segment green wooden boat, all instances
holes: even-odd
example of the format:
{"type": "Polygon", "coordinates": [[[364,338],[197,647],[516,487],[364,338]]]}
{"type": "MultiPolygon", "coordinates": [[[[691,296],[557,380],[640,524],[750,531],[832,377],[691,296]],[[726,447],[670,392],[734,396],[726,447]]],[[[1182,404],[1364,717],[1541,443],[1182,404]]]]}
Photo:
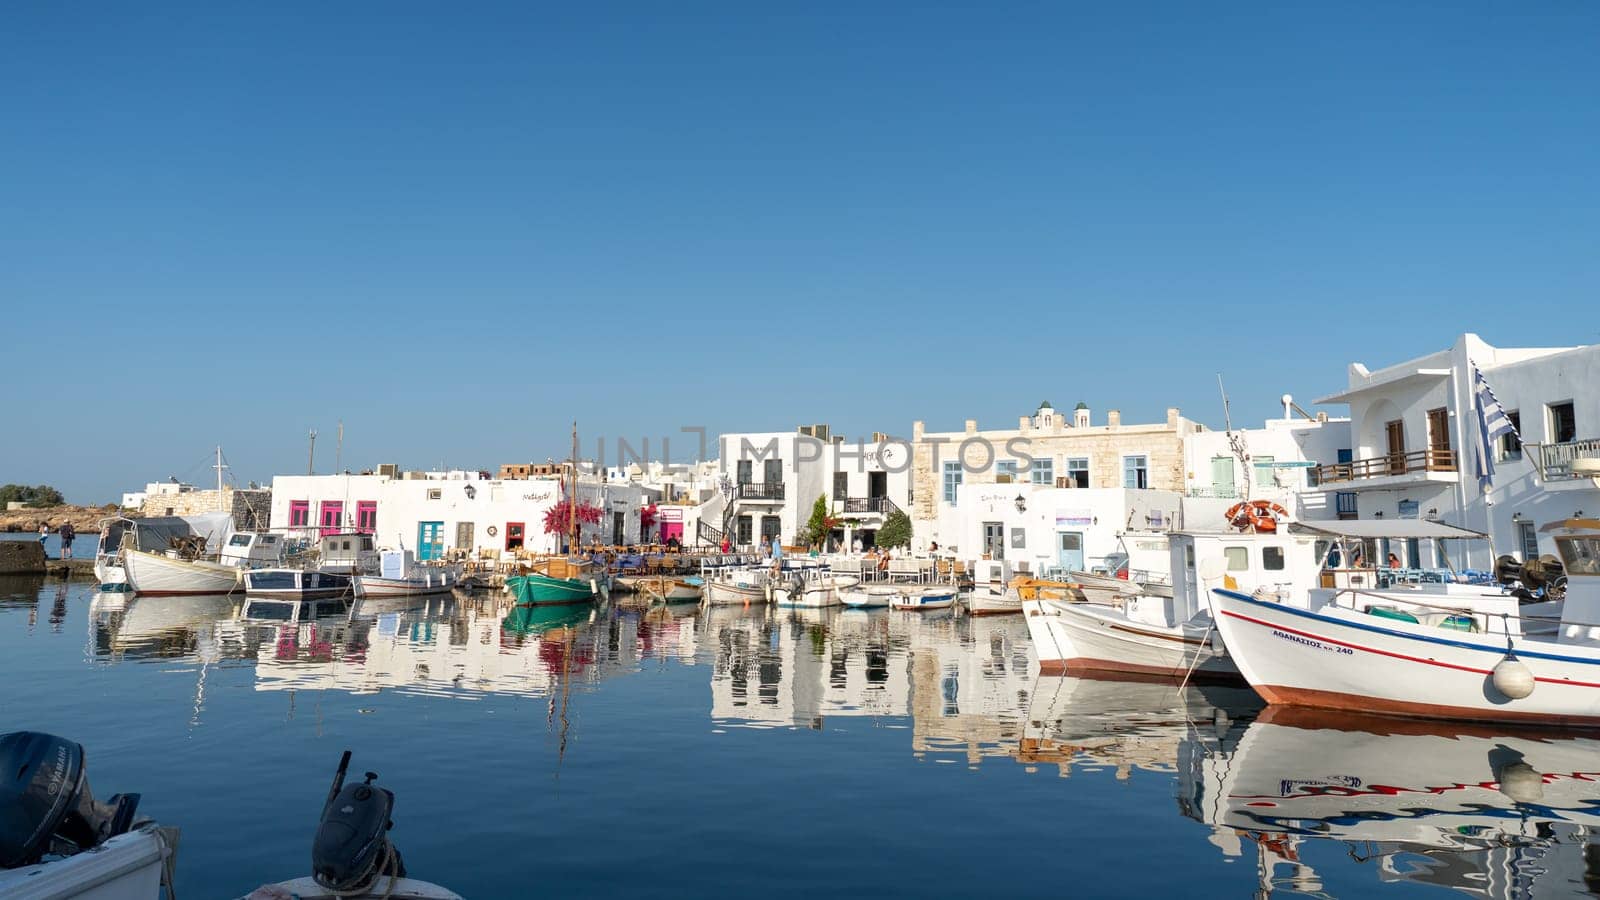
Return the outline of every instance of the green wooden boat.
{"type": "Polygon", "coordinates": [[[596,598],[590,579],[557,578],[537,573],[508,577],[505,584],[520,605],[553,605],[591,602],[596,598]]]}

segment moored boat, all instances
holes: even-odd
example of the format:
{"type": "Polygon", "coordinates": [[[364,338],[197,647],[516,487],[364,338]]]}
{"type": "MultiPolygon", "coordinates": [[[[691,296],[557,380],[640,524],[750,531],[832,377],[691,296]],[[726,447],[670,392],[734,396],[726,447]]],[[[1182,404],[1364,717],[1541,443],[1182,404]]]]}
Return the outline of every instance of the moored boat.
{"type": "Polygon", "coordinates": [[[122,562],[128,587],[135,592],[147,596],[167,596],[228,594],[237,589],[241,571],[238,567],[199,559],[183,559],[149,551],[125,549],[122,553],[122,562]]]}
{"type": "Polygon", "coordinates": [[[893,598],[899,595],[900,589],[890,585],[859,585],[839,590],[838,595],[843,606],[856,609],[888,608],[893,598]]]}
{"type": "Polygon", "coordinates": [[[934,586],[936,587],[906,588],[898,590],[895,596],[890,598],[890,607],[897,610],[926,611],[949,609],[955,605],[958,591],[954,586],[934,586]]]}
{"type": "Polygon", "coordinates": [[[1012,614],[1021,613],[1024,600],[1017,588],[998,589],[991,586],[977,587],[966,595],[966,602],[969,613],[974,616],[1012,614]]]}
{"type": "Polygon", "coordinates": [[[522,575],[511,576],[506,579],[506,588],[520,605],[556,605],[592,602],[596,595],[594,583],[588,580],[573,578],[558,578],[535,572],[522,575]]]}
{"type": "MultiPolygon", "coordinates": [[[[1447,719],[1523,722],[1540,726],[1600,726],[1600,519],[1571,519],[1547,524],[1569,579],[1559,627],[1554,635],[1532,634],[1523,627],[1516,595],[1468,585],[1443,585],[1436,589],[1399,585],[1382,590],[1340,585],[1303,592],[1304,599],[1221,588],[1210,592],[1218,629],[1244,677],[1269,703],[1447,719]]],[[[1417,538],[1484,536],[1441,523],[1415,520],[1381,525],[1417,538]]],[[[1379,523],[1341,522],[1328,525],[1347,529],[1379,523]]]]}
{"type": "Polygon", "coordinates": [[[322,571],[314,569],[272,568],[268,569],[244,570],[243,575],[244,590],[247,596],[294,600],[330,599],[344,597],[355,598],[354,576],[348,574],[322,571]]]}
{"type": "Polygon", "coordinates": [[[841,605],[840,591],[858,585],[861,579],[849,576],[817,575],[807,576],[795,571],[789,579],[774,582],[772,589],[773,602],[779,607],[822,608],[841,605]]]}
{"type": "Polygon", "coordinates": [[[723,569],[708,575],[705,580],[704,591],[706,602],[712,606],[766,603],[769,599],[769,577],[767,568],[750,566],[723,569]]]}

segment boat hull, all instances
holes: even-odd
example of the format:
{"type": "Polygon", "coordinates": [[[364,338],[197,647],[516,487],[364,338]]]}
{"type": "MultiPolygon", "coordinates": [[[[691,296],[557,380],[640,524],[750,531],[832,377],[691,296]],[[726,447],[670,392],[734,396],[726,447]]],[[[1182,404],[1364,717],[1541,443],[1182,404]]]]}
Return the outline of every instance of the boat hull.
{"type": "Polygon", "coordinates": [[[372,576],[356,576],[356,596],[368,598],[394,598],[428,596],[450,593],[460,581],[448,573],[441,573],[436,576],[391,579],[372,576]]]}
{"type": "Polygon", "coordinates": [[[122,570],[130,590],[148,596],[174,596],[230,593],[238,588],[241,570],[235,567],[210,562],[177,560],[149,552],[129,549],[124,552],[122,570]]]}
{"type": "Polygon", "coordinates": [[[595,597],[594,589],[588,580],[557,578],[534,573],[528,575],[514,576],[507,579],[506,586],[520,605],[559,605],[592,602],[595,597]]]}
{"type": "Polygon", "coordinates": [[[1016,591],[1009,590],[1005,591],[975,590],[967,596],[967,607],[970,614],[975,616],[1013,614],[1020,613],[1023,608],[1023,601],[1016,591]]]}
{"type": "Polygon", "coordinates": [[[839,595],[842,605],[854,609],[869,609],[888,608],[894,595],[899,594],[895,589],[878,587],[858,588],[839,590],[839,595]]]}
{"type": "Polygon", "coordinates": [[[739,584],[712,579],[705,584],[705,594],[707,603],[713,606],[763,604],[768,601],[767,586],[760,584],[739,584]]]}
{"type": "Polygon", "coordinates": [[[949,609],[955,605],[957,590],[952,589],[927,589],[901,593],[889,601],[892,609],[910,611],[927,611],[949,609]]]}
{"type": "Polygon", "coordinates": [[[843,605],[839,595],[840,590],[854,587],[859,581],[855,579],[824,579],[806,581],[802,589],[796,592],[789,583],[781,583],[773,585],[773,602],[780,607],[799,608],[826,608],[843,605]]]}
{"type": "Polygon", "coordinates": [[[1600,649],[1542,641],[1516,640],[1516,654],[1536,678],[1533,692],[1522,700],[1507,697],[1494,687],[1492,672],[1507,650],[1505,635],[1450,631],[1430,625],[1380,618],[1365,612],[1326,607],[1312,612],[1221,589],[1212,592],[1220,632],[1242,674],[1268,703],[1441,719],[1526,723],[1553,726],[1600,727],[1600,649]]]}
{"type": "Polygon", "coordinates": [[[341,597],[354,597],[355,585],[352,576],[345,574],[306,570],[284,569],[247,570],[243,575],[245,593],[249,596],[288,600],[306,600],[333,599],[341,597]]]}
{"type": "Polygon", "coordinates": [[[33,865],[0,871],[0,896],[20,900],[66,897],[101,898],[112,900],[123,898],[154,898],[163,896],[163,875],[168,859],[175,851],[156,824],[149,823],[108,840],[93,850],[33,865]]]}
{"type": "Polygon", "coordinates": [[[1207,636],[1204,629],[1189,626],[1161,627],[1133,621],[1116,610],[1093,604],[1075,604],[1052,600],[1024,601],[1024,612],[1043,674],[1123,674],[1175,679],[1182,678],[1237,681],[1243,678],[1231,659],[1223,653],[1215,631],[1207,636]]]}

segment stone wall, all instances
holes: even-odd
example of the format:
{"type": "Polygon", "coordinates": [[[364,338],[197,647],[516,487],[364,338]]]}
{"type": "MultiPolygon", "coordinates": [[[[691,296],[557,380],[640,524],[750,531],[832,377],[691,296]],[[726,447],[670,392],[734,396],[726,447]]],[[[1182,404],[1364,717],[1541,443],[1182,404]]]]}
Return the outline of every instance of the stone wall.
{"type": "Polygon", "coordinates": [[[241,530],[262,530],[268,528],[271,511],[271,491],[263,489],[239,489],[224,487],[219,505],[217,490],[198,490],[172,494],[148,496],[142,508],[142,515],[150,517],[174,515],[183,516],[217,512],[220,508],[231,512],[234,527],[241,530]]]}
{"type": "Polygon", "coordinates": [[[271,507],[271,490],[232,490],[232,511],[234,527],[239,530],[260,531],[268,529],[270,525],[271,507]]]}
{"type": "Polygon", "coordinates": [[[35,540],[11,541],[13,540],[0,541],[0,575],[29,574],[37,574],[45,571],[46,559],[43,545],[35,540]]]}

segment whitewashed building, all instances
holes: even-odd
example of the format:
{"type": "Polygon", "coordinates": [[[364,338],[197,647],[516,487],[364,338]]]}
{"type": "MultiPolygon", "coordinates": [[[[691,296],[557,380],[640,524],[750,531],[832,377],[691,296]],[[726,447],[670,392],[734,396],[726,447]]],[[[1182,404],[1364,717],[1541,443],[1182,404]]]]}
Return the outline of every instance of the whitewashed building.
{"type": "Polygon", "coordinates": [[[858,537],[868,547],[890,514],[902,509],[910,490],[910,444],[880,433],[865,441],[831,436],[826,425],[805,426],[795,432],[738,433],[719,436],[723,482],[721,490],[728,503],[724,515],[732,541],[740,546],[749,546],[776,535],[790,545],[807,524],[818,497],[825,498],[832,513],[844,522],[830,537],[841,546],[851,546],[858,537]]]}
{"type": "Polygon", "coordinates": [[[1195,431],[1184,437],[1186,527],[1197,528],[1220,524],[1227,508],[1242,500],[1265,500],[1281,504],[1296,520],[1337,519],[1340,494],[1313,490],[1316,466],[1347,457],[1352,446],[1349,419],[1304,415],[1296,417],[1293,397],[1284,395],[1284,418],[1266,420],[1262,426],[1231,431],[1195,431]]]}
{"type": "MultiPolygon", "coordinates": [[[[1473,334],[1462,334],[1450,348],[1375,371],[1355,362],[1349,367],[1347,388],[1317,402],[1350,405],[1352,447],[1339,459],[1313,470],[1319,491],[1345,494],[1353,500],[1342,514],[1364,518],[1432,518],[1491,535],[1495,551],[1523,558],[1554,550],[1539,534],[1539,526],[1557,519],[1600,513],[1600,485],[1574,471],[1574,460],[1600,457],[1600,345],[1565,348],[1496,348],[1473,334]],[[1487,451],[1493,476],[1485,478],[1474,376],[1476,367],[1521,435],[1500,437],[1487,451]]],[[[1394,551],[1407,565],[1438,565],[1433,548],[1399,542],[1378,550],[1381,558],[1394,551]]],[[[1472,547],[1466,565],[1487,569],[1492,561],[1487,547],[1472,547]]]]}
{"type": "MultiPolygon", "coordinates": [[[[923,550],[936,543],[968,559],[993,550],[1000,533],[992,528],[982,540],[974,543],[974,521],[998,527],[992,518],[974,518],[973,510],[959,508],[962,487],[984,485],[1018,485],[1069,490],[1117,489],[1183,492],[1185,485],[1184,439],[1205,427],[1182,417],[1177,408],[1168,408],[1165,422],[1124,425],[1119,410],[1107,411],[1104,424],[1094,425],[1088,405],[1080,402],[1069,417],[1044,402],[1029,416],[1020,417],[1016,429],[979,429],[976,420],[967,420],[961,432],[930,432],[921,421],[913,423],[913,501],[911,505],[915,549],[923,550]]],[[[1120,505],[1105,518],[1122,514],[1120,505]]]]}
{"type": "MultiPolygon", "coordinates": [[[[940,542],[940,554],[951,554],[972,566],[980,559],[1004,560],[1013,572],[1042,573],[1053,568],[1082,571],[1104,565],[1108,556],[1140,549],[1128,547],[1122,535],[1129,532],[1163,532],[1181,525],[1185,500],[1177,491],[1121,488],[1065,488],[1029,483],[978,483],[958,486],[958,501],[952,507],[945,531],[949,543],[940,542]]],[[[1166,570],[1164,555],[1156,570],[1166,570]]]]}
{"type": "MultiPolygon", "coordinates": [[[[553,478],[505,480],[487,478],[482,472],[456,471],[371,475],[276,475],[272,484],[271,528],[314,533],[357,531],[374,534],[380,546],[415,550],[419,559],[436,559],[455,549],[478,557],[488,553],[557,552],[565,536],[544,533],[545,514],[563,498],[563,482],[553,478]]],[[[640,541],[640,513],[646,493],[639,486],[580,479],[577,488],[579,500],[601,507],[601,522],[580,526],[580,543],[629,544],[640,541]]]]}

